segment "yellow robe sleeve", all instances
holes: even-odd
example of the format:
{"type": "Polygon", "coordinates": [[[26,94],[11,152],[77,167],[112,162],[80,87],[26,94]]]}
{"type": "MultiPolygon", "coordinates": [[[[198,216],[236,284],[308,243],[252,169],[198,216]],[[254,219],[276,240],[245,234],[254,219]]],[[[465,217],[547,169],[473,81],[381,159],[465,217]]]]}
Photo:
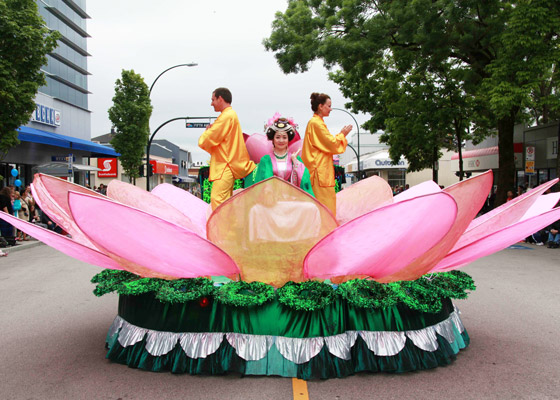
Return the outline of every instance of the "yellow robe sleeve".
{"type": "Polygon", "coordinates": [[[347,140],[344,134],[340,133],[335,136],[330,133],[327,128],[325,123],[321,120],[317,123],[314,123],[311,127],[313,130],[310,142],[315,149],[324,153],[328,153],[332,155],[344,153],[347,146],[347,140]]]}
{"type": "Polygon", "coordinates": [[[311,180],[313,186],[318,185],[322,187],[331,187],[335,185],[334,176],[333,155],[342,153],[346,150],[347,144],[347,140],[343,133],[334,136],[330,133],[321,117],[315,114],[309,122],[306,130],[302,152],[302,159],[310,174],[311,180]]]}
{"type": "Polygon", "coordinates": [[[231,169],[234,179],[245,178],[255,167],[255,163],[251,161],[245,145],[241,128],[237,115],[231,107],[227,107],[216,120],[213,125],[204,132],[199,139],[199,147],[211,154],[209,181],[213,181],[221,179],[222,175],[226,168],[231,169]]]}
{"type": "Polygon", "coordinates": [[[231,125],[232,121],[231,118],[224,118],[223,112],[210,127],[200,136],[198,144],[200,148],[210,153],[212,148],[217,146],[223,142],[227,134],[231,129],[231,125]]]}

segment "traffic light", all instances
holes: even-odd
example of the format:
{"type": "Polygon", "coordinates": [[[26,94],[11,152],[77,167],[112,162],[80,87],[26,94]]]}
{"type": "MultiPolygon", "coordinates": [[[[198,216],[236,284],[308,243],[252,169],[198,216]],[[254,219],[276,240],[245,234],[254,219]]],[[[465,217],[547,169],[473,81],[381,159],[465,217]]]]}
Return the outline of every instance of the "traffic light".
{"type": "Polygon", "coordinates": [[[147,166],[148,171],[147,172],[147,176],[150,177],[153,175],[153,165],[149,163],[147,166]]]}

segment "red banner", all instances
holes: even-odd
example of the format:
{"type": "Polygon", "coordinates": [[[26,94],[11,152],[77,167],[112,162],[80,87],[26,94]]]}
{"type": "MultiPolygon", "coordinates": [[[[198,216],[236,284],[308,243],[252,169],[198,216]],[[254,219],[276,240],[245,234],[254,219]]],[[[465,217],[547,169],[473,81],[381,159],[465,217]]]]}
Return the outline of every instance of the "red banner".
{"type": "Polygon", "coordinates": [[[177,175],[179,172],[179,166],[176,164],[169,163],[161,161],[155,160],[150,160],[150,164],[152,165],[154,175],[155,174],[177,175]]]}
{"type": "Polygon", "coordinates": [[[97,167],[102,170],[96,173],[98,177],[110,177],[117,178],[117,158],[97,158],[97,167]]]}

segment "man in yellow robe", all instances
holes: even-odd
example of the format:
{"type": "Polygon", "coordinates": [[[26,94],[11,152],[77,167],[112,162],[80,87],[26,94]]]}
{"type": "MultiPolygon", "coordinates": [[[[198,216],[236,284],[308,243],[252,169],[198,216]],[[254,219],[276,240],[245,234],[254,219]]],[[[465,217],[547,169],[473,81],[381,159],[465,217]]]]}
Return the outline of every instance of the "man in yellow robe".
{"type": "Polygon", "coordinates": [[[312,189],[317,199],[328,208],[336,217],[336,205],[335,178],[333,162],[333,155],[342,153],[346,150],[347,144],[346,136],[351,131],[352,126],[348,125],[343,128],[340,133],[334,136],[329,132],[323,118],[329,116],[331,109],[331,100],[327,95],[314,93],[311,98],[312,100],[312,108],[315,113],[309,122],[306,129],[302,151],[302,159],[310,174],[312,189]],[[320,104],[323,99],[324,103],[320,104]]]}
{"type": "Polygon", "coordinates": [[[243,135],[236,112],[231,108],[232,96],[230,91],[226,88],[218,88],[212,94],[212,105],[216,111],[221,113],[213,124],[209,125],[199,139],[199,147],[211,154],[209,181],[213,182],[211,194],[211,205],[213,211],[222,203],[232,196],[234,181],[245,177],[255,169],[255,163],[250,158],[244,142],[243,135]]]}

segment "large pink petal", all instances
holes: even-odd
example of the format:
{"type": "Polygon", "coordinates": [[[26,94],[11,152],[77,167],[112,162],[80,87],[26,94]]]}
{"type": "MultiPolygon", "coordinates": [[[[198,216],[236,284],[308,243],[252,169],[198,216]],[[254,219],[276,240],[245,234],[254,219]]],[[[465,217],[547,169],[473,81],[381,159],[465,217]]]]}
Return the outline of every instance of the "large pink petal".
{"type": "Polygon", "coordinates": [[[159,274],[179,278],[191,278],[212,275],[224,275],[229,276],[239,272],[238,268],[230,257],[214,245],[196,234],[182,227],[137,209],[111,201],[82,194],[69,192],[69,203],[74,219],[82,231],[108,255],[112,258],[116,256],[159,274]],[[91,214],[95,209],[95,215],[91,214]]]}
{"type": "Polygon", "coordinates": [[[260,281],[279,287],[289,281],[303,281],[303,259],[311,247],[337,226],[333,216],[324,205],[302,190],[277,177],[273,177],[256,184],[234,196],[217,208],[208,220],[207,228],[208,238],[231,256],[240,267],[242,279],[246,281],[260,281]]]}
{"type": "Polygon", "coordinates": [[[446,271],[458,268],[471,262],[477,259],[491,254],[501,250],[519,241],[537,231],[547,226],[560,218],[560,208],[556,208],[540,215],[538,215],[501,229],[479,239],[451,253],[442,260],[432,272],[446,271]]]}
{"type": "Polygon", "coordinates": [[[436,245],[428,251],[420,256],[404,269],[389,277],[383,278],[383,282],[387,282],[405,280],[413,280],[417,279],[434,268],[449,252],[481,208],[484,203],[493,183],[493,176],[492,171],[488,171],[470,179],[465,180],[448,187],[443,191],[453,196],[456,202],[458,210],[457,217],[452,227],[442,240],[436,245]]]}
{"type": "Polygon", "coordinates": [[[553,209],[560,200],[560,192],[556,193],[552,193],[545,195],[539,196],[535,202],[528,210],[521,219],[524,220],[535,216],[541,214],[546,211],[553,209]]]}
{"type": "Polygon", "coordinates": [[[377,176],[373,176],[356,183],[336,194],[336,216],[338,224],[343,224],[351,220],[392,202],[393,197],[391,188],[385,180],[377,176]]]}
{"type": "Polygon", "coordinates": [[[124,269],[117,262],[100,252],[96,250],[87,247],[67,237],[22,220],[0,211],[0,218],[11,224],[17,228],[57,250],[69,256],[84,262],[104,268],[117,269],[117,270],[124,269]]]}
{"type": "Polygon", "coordinates": [[[262,134],[255,133],[247,138],[246,143],[245,142],[250,157],[254,162],[259,163],[261,158],[265,155],[272,154],[273,149],[272,142],[268,140],[266,136],[262,134]]]}
{"type": "Polygon", "coordinates": [[[107,191],[108,197],[121,203],[141,210],[160,218],[183,227],[194,232],[200,236],[205,237],[205,230],[199,224],[195,223],[186,215],[157,196],[138,187],[118,180],[112,180],[107,187],[107,191]]]}
{"type": "Polygon", "coordinates": [[[453,251],[455,251],[474,242],[483,237],[487,236],[489,233],[496,232],[519,221],[535,202],[541,194],[556,183],[559,179],[555,179],[539,186],[532,190],[473,220],[465,232],[454,246],[453,251]]]}
{"type": "Polygon", "coordinates": [[[87,237],[81,232],[73,220],[68,206],[67,195],[70,190],[98,197],[105,197],[105,196],[79,185],[49,175],[41,174],[35,174],[34,180],[31,186],[33,197],[36,202],[42,211],[46,213],[52,220],[70,234],[75,241],[83,244],[91,248],[95,248],[95,245],[91,243],[87,237]]]}
{"type": "Polygon", "coordinates": [[[206,229],[207,217],[210,205],[187,191],[170,184],[165,183],[157,186],[150,192],[181,212],[191,220],[199,229],[203,233],[203,237],[206,237],[206,229]]]}
{"type": "Polygon", "coordinates": [[[445,193],[436,193],[397,203],[380,208],[340,226],[311,249],[304,261],[304,273],[307,278],[326,278],[351,275],[366,275],[378,279],[394,274],[438,243],[448,232],[457,217],[457,206],[452,196],[445,193]]]}
{"type": "Polygon", "coordinates": [[[425,181],[406,190],[398,194],[393,197],[393,202],[396,203],[402,201],[429,194],[437,193],[441,192],[441,188],[433,181],[425,181]]]}

